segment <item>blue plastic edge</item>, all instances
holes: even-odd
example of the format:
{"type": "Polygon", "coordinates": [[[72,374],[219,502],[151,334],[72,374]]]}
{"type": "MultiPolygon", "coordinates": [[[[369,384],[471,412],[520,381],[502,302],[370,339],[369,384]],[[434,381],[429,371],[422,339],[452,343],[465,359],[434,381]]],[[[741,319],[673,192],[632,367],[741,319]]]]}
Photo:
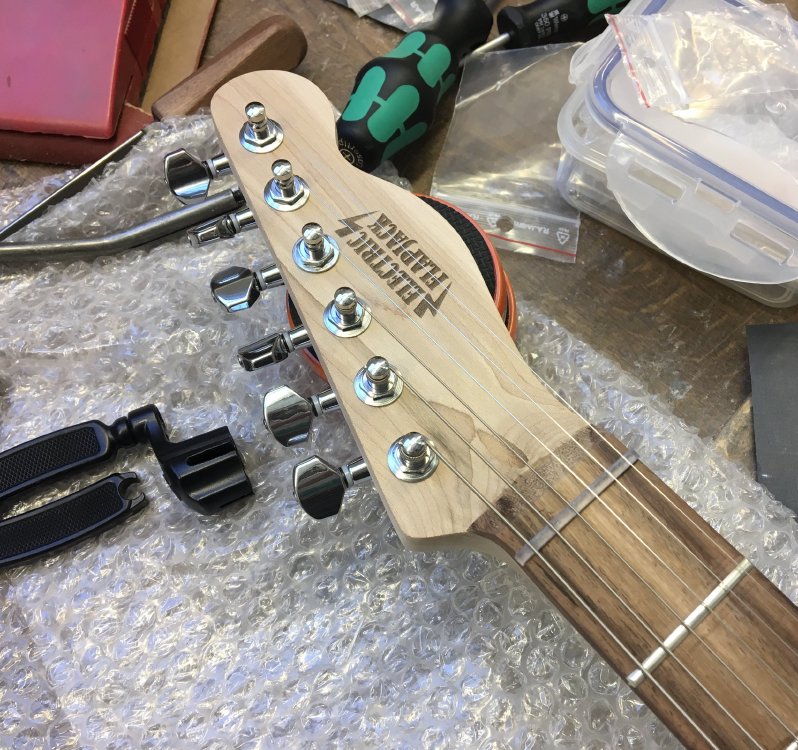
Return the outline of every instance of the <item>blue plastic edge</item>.
{"type": "MultiPolygon", "coordinates": [[[[664,135],[639,122],[631,115],[616,107],[608,91],[608,80],[610,75],[622,60],[621,51],[616,48],[615,52],[606,59],[597,70],[593,80],[593,89],[597,106],[594,110],[602,119],[607,128],[614,131],[621,131],[616,118],[623,118],[640,130],[646,135],[693,164],[730,185],[781,215],[783,218],[798,224],[798,212],[734,174],[727,171],[716,164],[664,135]]],[[[643,15],[657,13],[669,0],[653,0],[646,8],[643,15]]],[[[743,3],[732,0],[725,0],[728,4],[737,7],[743,7],[743,3]]]]}

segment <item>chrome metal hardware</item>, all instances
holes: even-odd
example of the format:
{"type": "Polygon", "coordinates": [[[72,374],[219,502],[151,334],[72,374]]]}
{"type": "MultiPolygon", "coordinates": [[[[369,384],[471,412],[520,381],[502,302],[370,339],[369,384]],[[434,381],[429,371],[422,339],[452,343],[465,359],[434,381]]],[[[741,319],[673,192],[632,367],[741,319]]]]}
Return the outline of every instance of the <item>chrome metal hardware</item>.
{"type": "Polygon", "coordinates": [[[281,286],[284,282],[276,264],[271,264],[252,272],[246,268],[234,266],[223,270],[214,275],[210,285],[213,298],[217,302],[229,312],[237,312],[252,307],[260,296],[261,292],[281,286]]]}
{"type": "Polygon", "coordinates": [[[341,337],[351,337],[359,335],[368,327],[371,321],[371,315],[368,309],[358,298],[354,291],[347,287],[340,287],[335,293],[333,301],[324,310],[324,323],[328,330],[335,335],[341,337]]]}
{"type": "Polygon", "coordinates": [[[632,687],[638,687],[676,648],[719,605],[754,565],[746,558],[743,559],[670,634],[662,641],[662,645],[653,650],[645,659],[640,662],[640,668],[633,670],[626,678],[627,683],[632,687]]]}
{"type": "Polygon", "coordinates": [[[251,371],[283,361],[295,350],[307,347],[311,344],[307,331],[303,325],[291,330],[273,334],[243,347],[238,350],[238,362],[246,370],[251,371]]]}
{"type": "Polygon", "coordinates": [[[276,160],[272,166],[273,178],[267,183],[264,193],[264,199],[269,206],[278,211],[292,211],[298,209],[307,202],[309,195],[309,185],[300,177],[294,175],[293,168],[290,162],[286,160],[276,160]]]}
{"type": "Polygon", "coordinates": [[[223,153],[206,160],[202,160],[188,152],[183,147],[164,156],[164,168],[165,178],[171,192],[184,204],[191,204],[203,201],[207,196],[211,181],[219,177],[231,173],[231,168],[227,158],[223,153]]]}
{"type": "Polygon", "coordinates": [[[264,396],[263,402],[264,424],[280,444],[288,447],[307,441],[309,436],[313,418],[338,409],[338,400],[331,388],[308,398],[303,397],[287,386],[281,385],[268,391],[264,396]]]}
{"type": "Polygon", "coordinates": [[[259,102],[251,102],[245,108],[246,122],[242,127],[239,138],[242,146],[249,151],[255,153],[265,153],[273,151],[280,146],[285,136],[279,123],[268,118],[264,105],[259,102]]]}
{"type": "Polygon", "coordinates": [[[371,476],[362,456],[338,468],[317,456],[314,456],[294,466],[293,479],[294,493],[304,510],[314,518],[321,519],[335,515],[340,509],[345,491],[371,476]]]}
{"type": "Polygon", "coordinates": [[[390,447],[388,453],[388,465],[393,474],[403,481],[414,483],[421,481],[429,477],[437,468],[439,459],[432,443],[423,435],[417,432],[411,432],[397,439],[390,447]]]}
{"type": "Polygon", "coordinates": [[[372,406],[384,406],[394,403],[399,397],[403,390],[403,382],[397,373],[383,357],[375,356],[368,360],[365,366],[359,370],[355,377],[353,385],[356,394],[361,401],[372,406]]]}
{"type": "Polygon", "coordinates": [[[320,225],[316,223],[307,223],[302,230],[302,236],[295,244],[293,248],[293,260],[301,269],[313,273],[323,272],[334,266],[338,259],[340,252],[338,244],[330,235],[326,235],[320,225]]]}
{"type": "Polygon", "coordinates": [[[255,228],[256,224],[252,211],[247,207],[197,226],[187,232],[190,243],[194,248],[217,241],[231,238],[240,232],[255,228]]]}

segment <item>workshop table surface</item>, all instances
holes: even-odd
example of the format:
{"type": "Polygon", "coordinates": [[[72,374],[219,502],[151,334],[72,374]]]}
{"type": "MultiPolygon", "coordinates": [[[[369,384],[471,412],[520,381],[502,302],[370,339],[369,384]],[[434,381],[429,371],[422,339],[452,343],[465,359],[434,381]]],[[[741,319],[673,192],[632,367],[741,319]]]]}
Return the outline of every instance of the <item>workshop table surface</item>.
{"type": "MultiPolygon", "coordinates": [[[[688,424],[752,470],[753,464],[749,382],[745,329],[750,324],[798,321],[798,308],[768,308],[583,215],[576,264],[564,264],[521,254],[501,253],[518,298],[527,300],[600,352],[620,363],[652,392],[662,397],[688,424]]],[[[277,12],[292,16],[304,29],[310,47],[306,59],[296,71],[315,82],[339,109],[344,107],[357,71],[365,62],[395,45],[402,33],[366,18],[358,19],[354,13],[327,0],[219,0],[205,52],[206,59],[220,50],[260,19],[277,12]]],[[[454,95],[449,93],[442,104],[437,122],[425,140],[395,161],[401,174],[410,179],[416,192],[427,192],[453,107],[454,95]]],[[[0,161],[0,188],[25,185],[58,171],[57,167],[0,161]]],[[[798,15],[798,0],[786,2],[793,15],[798,15]]]]}

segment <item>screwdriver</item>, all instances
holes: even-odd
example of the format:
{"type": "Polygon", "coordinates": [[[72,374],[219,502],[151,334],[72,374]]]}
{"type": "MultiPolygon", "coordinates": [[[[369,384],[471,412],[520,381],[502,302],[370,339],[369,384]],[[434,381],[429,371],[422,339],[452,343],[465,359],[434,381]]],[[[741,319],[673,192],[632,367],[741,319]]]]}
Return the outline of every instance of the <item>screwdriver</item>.
{"type": "Polygon", "coordinates": [[[605,14],[616,14],[627,4],[628,0],[535,0],[527,5],[503,8],[496,17],[499,36],[476,49],[473,54],[479,54],[500,49],[512,49],[567,42],[588,41],[606,28],[605,14]]]}
{"type": "Polygon", "coordinates": [[[368,62],[357,74],[354,89],[337,124],[339,151],[356,167],[369,172],[424,135],[432,123],[439,101],[456,80],[461,61],[475,48],[487,39],[493,24],[492,10],[499,0],[438,0],[432,21],[409,32],[393,50],[368,62]]]}

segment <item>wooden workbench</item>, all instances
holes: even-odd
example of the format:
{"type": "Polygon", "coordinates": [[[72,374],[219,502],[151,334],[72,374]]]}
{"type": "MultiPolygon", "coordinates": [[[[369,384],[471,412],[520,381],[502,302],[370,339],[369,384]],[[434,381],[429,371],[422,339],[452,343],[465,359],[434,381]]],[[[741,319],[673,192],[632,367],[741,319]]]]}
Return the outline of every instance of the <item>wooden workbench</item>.
{"type": "MultiPolygon", "coordinates": [[[[507,252],[502,255],[519,298],[533,301],[542,312],[557,319],[575,335],[619,363],[670,404],[674,411],[704,436],[715,441],[733,457],[753,469],[750,415],[750,392],[744,328],[751,323],[798,321],[798,308],[776,309],[765,307],[584,216],[575,266],[507,252]]],[[[401,33],[356,15],[326,0],[220,0],[205,54],[210,57],[257,21],[276,11],[293,16],[304,29],[309,41],[309,55],[297,71],[314,81],[340,109],[345,105],[356,72],[367,60],[395,45],[401,33]]],[[[416,191],[427,192],[455,98],[450,93],[442,105],[438,122],[421,146],[396,161],[400,172],[411,180],[416,191]]],[[[25,185],[55,170],[51,167],[0,162],[0,186],[25,185]]],[[[787,0],[792,13],[798,16],[798,0],[787,0]]]]}

